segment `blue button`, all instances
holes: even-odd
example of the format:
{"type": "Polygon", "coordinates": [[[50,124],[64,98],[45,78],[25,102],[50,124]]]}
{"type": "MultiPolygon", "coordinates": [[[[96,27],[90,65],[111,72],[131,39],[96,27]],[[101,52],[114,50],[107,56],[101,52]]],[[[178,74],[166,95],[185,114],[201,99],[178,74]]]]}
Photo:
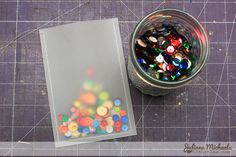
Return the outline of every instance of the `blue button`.
{"type": "Polygon", "coordinates": [[[83,133],[87,134],[91,133],[90,132],[89,128],[85,127],[84,129],[83,127],[83,133]]]}
{"type": "Polygon", "coordinates": [[[69,131],[65,133],[65,137],[68,138],[70,138],[72,135],[73,134],[69,131]]]}
{"type": "Polygon", "coordinates": [[[122,131],[128,131],[129,129],[130,128],[126,125],[122,125],[122,131]]]}
{"type": "Polygon", "coordinates": [[[115,99],[114,102],[115,107],[116,106],[120,106],[121,104],[121,100],[119,99],[115,99]]]}
{"type": "Polygon", "coordinates": [[[76,130],[78,130],[78,132],[83,133],[83,127],[80,127],[76,130]]]}
{"type": "Polygon", "coordinates": [[[93,121],[93,123],[92,125],[95,129],[96,128],[99,126],[99,121],[95,121],[97,120],[93,121]]]}
{"type": "Polygon", "coordinates": [[[115,121],[115,122],[119,120],[119,116],[115,114],[115,115],[112,116],[113,121],[115,121]]]}
{"type": "Polygon", "coordinates": [[[182,61],[179,66],[181,70],[182,69],[187,69],[188,65],[189,64],[185,61],[182,61]]]}
{"type": "Polygon", "coordinates": [[[128,121],[128,117],[126,116],[125,116],[121,117],[122,124],[123,123],[127,123],[128,121]]]}
{"type": "Polygon", "coordinates": [[[177,58],[175,58],[172,62],[174,66],[179,66],[180,62],[181,61],[177,58]]]}
{"type": "Polygon", "coordinates": [[[140,58],[137,59],[137,60],[139,64],[143,64],[145,62],[144,59],[140,58]]]}
{"type": "Polygon", "coordinates": [[[181,71],[177,70],[179,71],[176,71],[176,74],[175,74],[177,78],[181,76],[182,75],[181,71]]]}

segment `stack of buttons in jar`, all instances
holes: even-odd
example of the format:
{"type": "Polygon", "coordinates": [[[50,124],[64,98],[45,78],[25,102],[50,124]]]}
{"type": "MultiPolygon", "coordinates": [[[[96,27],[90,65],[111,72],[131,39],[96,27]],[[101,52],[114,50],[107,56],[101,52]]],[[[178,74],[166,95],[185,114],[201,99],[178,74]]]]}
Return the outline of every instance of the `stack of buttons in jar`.
{"type": "Polygon", "coordinates": [[[156,79],[164,81],[173,81],[182,80],[188,77],[194,67],[195,61],[195,57],[191,50],[193,46],[196,46],[196,40],[193,41],[193,45],[189,42],[185,36],[181,34],[176,30],[175,25],[170,22],[164,21],[161,25],[157,27],[153,27],[145,32],[140,37],[136,39],[135,50],[137,61],[138,63],[146,73],[156,79]]]}
{"type": "Polygon", "coordinates": [[[59,133],[68,138],[76,138],[89,136],[94,135],[113,133],[121,132],[125,132],[129,130],[129,124],[128,126],[129,119],[126,110],[122,109],[122,99],[116,98],[110,101],[110,96],[108,92],[102,90],[102,85],[98,84],[91,81],[87,81],[83,84],[84,92],[80,94],[78,99],[74,101],[73,105],[70,109],[70,115],[62,114],[58,115],[58,119],[61,124],[58,129],[59,133]]]}

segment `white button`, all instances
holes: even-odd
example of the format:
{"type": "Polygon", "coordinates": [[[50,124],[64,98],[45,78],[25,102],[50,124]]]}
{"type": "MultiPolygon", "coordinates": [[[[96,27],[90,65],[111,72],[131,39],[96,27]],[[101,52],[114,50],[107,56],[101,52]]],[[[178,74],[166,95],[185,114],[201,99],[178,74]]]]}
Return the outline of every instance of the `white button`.
{"type": "Polygon", "coordinates": [[[107,126],[106,129],[107,133],[112,133],[113,131],[113,127],[111,126],[107,126]]]}
{"type": "Polygon", "coordinates": [[[160,54],[155,58],[158,63],[162,63],[164,61],[164,57],[160,54]]]}

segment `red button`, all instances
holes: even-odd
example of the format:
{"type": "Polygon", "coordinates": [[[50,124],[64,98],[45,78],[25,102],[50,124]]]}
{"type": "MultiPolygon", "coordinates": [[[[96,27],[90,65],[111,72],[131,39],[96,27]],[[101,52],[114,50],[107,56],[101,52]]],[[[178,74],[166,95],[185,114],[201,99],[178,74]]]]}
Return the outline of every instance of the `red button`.
{"type": "Polygon", "coordinates": [[[107,121],[103,120],[102,120],[100,124],[101,127],[106,127],[107,125],[107,121]]]}
{"type": "Polygon", "coordinates": [[[121,127],[115,127],[115,131],[118,132],[122,131],[121,130],[121,127]]]}
{"type": "Polygon", "coordinates": [[[61,121],[62,121],[62,116],[64,115],[61,114],[59,115],[58,116],[58,120],[61,121]]]}
{"type": "Polygon", "coordinates": [[[174,69],[175,68],[173,64],[168,64],[166,68],[168,71],[172,72],[174,69]]]}
{"type": "Polygon", "coordinates": [[[115,127],[120,127],[121,125],[121,121],[116,121],[114,124],[115,127]]]}

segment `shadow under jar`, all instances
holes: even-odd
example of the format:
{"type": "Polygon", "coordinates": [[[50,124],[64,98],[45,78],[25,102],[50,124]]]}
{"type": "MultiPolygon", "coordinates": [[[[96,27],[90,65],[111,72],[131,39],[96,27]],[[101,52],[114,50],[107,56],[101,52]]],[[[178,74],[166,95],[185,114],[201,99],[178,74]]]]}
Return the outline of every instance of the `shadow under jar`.
{"type": "Polygon", "coordinates": [[[189,83],[200,71],[206,62],[209,50],[209,45],[206,33],[200,23],[191,15],[181,10],[173,9],[163,9],[151,13],[142,19],[135,28],[131,36],[130,43],[128,65],[128,75],[135,87],[145,94],[156,96],[167,94],[175,89],[183,86],[189,83]]]}

